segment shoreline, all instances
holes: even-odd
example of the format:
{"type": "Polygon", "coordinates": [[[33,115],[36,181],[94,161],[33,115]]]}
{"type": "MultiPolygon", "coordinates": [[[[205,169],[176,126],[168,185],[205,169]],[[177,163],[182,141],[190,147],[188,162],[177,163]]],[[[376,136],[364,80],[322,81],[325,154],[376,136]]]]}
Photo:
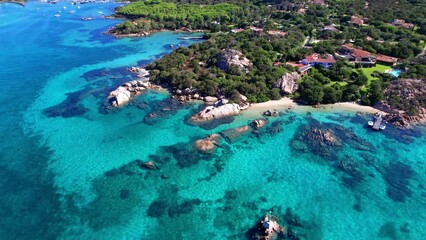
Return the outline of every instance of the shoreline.
{"type": "Polygon", "coordinates": [[[255,116],[259,117],[259,113],[261,116],[264,111],[275,109],[279,111],[288,110],[299,112],[307,112],[311,111],[320,112],[338,112],[353,113],[360,112],[373,114],[375,113],[379,113],[385,116],[387,113],[378,109],[369,106],[365,106],[354,103],[348,102],[344,102],[329,104],[320,105],[320,107],[316,108],[309,105],[302,105],[290,98],[285,97],[279,100],[273,100],[265,102],[252,104],[248,109],[242,111],[242,115],[249,116],[255,116]]]}
{"type": "Polygon", "coordinates": [[[116,38],[132,38],[147,37],[151,35],[152,34],[165,32],[182,33],[204,33],[205,35],[206,31],[204,30],[198,29],[194,30],[186,29],[173,29],[175,30],[167,29],[162,29],[147,31],[142,31],[138,33],[134,33],[124,34],[115,33],[111,32],[114,28],[111,28],[104,33],[109,34],[115,37],[116,38]]]}

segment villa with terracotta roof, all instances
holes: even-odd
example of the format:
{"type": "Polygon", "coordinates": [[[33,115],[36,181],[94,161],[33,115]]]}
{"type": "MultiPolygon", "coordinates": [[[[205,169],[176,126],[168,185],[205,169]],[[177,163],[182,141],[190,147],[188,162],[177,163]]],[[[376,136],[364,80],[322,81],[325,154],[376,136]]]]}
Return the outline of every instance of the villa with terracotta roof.
{"type": "Polygon", "coordinates": [[[312,66],[311,65],[307,65],[300,63],[290,62],[286,62],[285,64],[293,67],[296,68],[298,73],[302,75],[307,73],[308,70],[312,68],[312,66]]]}
{"type": "Polygon", "coordinates": [[[399,59],[397,58],[384,55],[380,54],[377,54],[376,57],[377,62],[379,62],[383,64],[389,65],[393,65],[392,66],[396,64],[397,63],[399,59]]]}
{"type": "Polygon", "coordinates": [[[330,54],[321,55],[317,53],[313,53],[312,55],[307,56],[302,60],[302,64],[314,66],[321,66],[327,68],[331,67],[332,65],[336,63],[336,61],[332,55],[330,54]]]}
{"type": "Polygon", "coordinates": [[[353,47],[353,45],[351,44],[344,44],[346,45],[342,45],[339,51],[336,55],[339,57],[343,58],[359,66],[364,67],[370,67],[374,66],[377,62],[388,65],[394,65],[400,60],[397,58],[380,54],[373,54],[367,51],[353,47]]]}
{"type": "Polygon", "coordinates": [[[357,65],[364,67],[371,67],[375,65],[377,60],[375,55],[367,51],[361,49],[355,48],[354,48],[352,44],[344,44],[346,45],[342,45],[338,52],[338,56],[347,60],[357,65]]]}

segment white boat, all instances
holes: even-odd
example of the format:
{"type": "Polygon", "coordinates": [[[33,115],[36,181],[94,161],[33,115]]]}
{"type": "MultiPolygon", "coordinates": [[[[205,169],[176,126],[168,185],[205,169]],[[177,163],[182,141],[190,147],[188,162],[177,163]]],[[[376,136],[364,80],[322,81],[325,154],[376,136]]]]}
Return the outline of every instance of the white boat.
{"type": "Polygon", "coordinates": [[[368,120],[368,126],[372,127],[374,124],[374,122],[370,120],[369,122],[368,120]]]}
{"type": "Polygon", "coordinates": [[[386,127],[385,123],[384,125],[383,123],[380,127],[380,130],[384,130],[386,127]]]}
{"type": "Polygon", "coordinates": [[[58,13],[53,16],[57,17],[60,17],[61,15],[58,13]]]}

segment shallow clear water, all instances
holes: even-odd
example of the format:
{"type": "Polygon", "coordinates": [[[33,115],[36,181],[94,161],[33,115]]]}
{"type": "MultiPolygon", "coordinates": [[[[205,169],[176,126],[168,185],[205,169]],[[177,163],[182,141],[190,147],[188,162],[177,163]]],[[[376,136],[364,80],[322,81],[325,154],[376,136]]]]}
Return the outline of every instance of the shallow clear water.
{"type": "Polygon", "coordinates": [[[231,142],[222,140],[221,146],[212,153],[201,153],[193,148],[193,142],[210,134],[245,125],[253,119],[252,114],[243,114],[230,122],[209,130],[186,124],[186,118],[198,109],[197,104],[173,105],[174,111],[161,111],[165,106],[172,106],[167,93],[151,91],[141,96],[132,104],[112,113],[103,114],[101,105],[108,91],[134,77],[125,69],[130,66],[143,65],[171,51],[170,45],[187,45],[191,43],[178,40],[175,33],[161,33],[139,39],[116,39],[102,33],[119,21],[101,18],[100,11],[108,15],[117,4],[85,4],[79,9],[65,2],[53,6],[31,1],[25,8],[12,4],[0,4],[0,85],[0,110],[4,119],[1,126],[0,186],[2,190],[0,236],[4,239],[246,239],[246,233],[266,213],[272,209],[281,222],[303,239],[422,239],[425,233],[426,206],[425,173],[426,150],[424,130],[401,131],[388,126],[384,132],[372,132],[366,126],[367,117],[348,112],[334,113],[301,110],[281,111],[281,117],[270,119],[267,126],[258,132],[249,132],[231,142]],[[322,145],[309,140],[314,129],[331,130],[339,142],[335,145],[322,145]],[[141,168],[137,161],[154,161],[160,169],[154,171],[141,168]],[[62,6],[76,10],[75,14],[67,14],[62,6]],[[94,21],[81,21],[80,17],[95,17],[94,21]],[[146,117],[153,112],[161,116],[157,119],[146,117]],[[296,217],[290,217],[286,209],[290,209],[296,217]],[[53,16],[59,9],[62,13],[60,17],[53,16]]]}

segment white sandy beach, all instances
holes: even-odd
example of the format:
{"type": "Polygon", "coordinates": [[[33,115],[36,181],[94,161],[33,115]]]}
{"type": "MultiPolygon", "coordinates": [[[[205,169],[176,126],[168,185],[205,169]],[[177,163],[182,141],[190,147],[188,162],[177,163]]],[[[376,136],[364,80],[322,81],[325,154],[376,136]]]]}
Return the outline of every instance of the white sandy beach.
{"type": "Polygon", "coordinates": [[[283,99],[252,104],[247,110],[243,111],[242,115],[251,116],[258,116],[268,109],[275,109],[279,111],[290,109],[297,112],[317,111],[330,112],[353,112],[376,113],[387,114],[384,112],[369,106],[365,106],[350,102],[344,102],[332,104],[324,104],[317,108],[311,106],[298,104],[290,98],[284,97],[283,99]]]}

